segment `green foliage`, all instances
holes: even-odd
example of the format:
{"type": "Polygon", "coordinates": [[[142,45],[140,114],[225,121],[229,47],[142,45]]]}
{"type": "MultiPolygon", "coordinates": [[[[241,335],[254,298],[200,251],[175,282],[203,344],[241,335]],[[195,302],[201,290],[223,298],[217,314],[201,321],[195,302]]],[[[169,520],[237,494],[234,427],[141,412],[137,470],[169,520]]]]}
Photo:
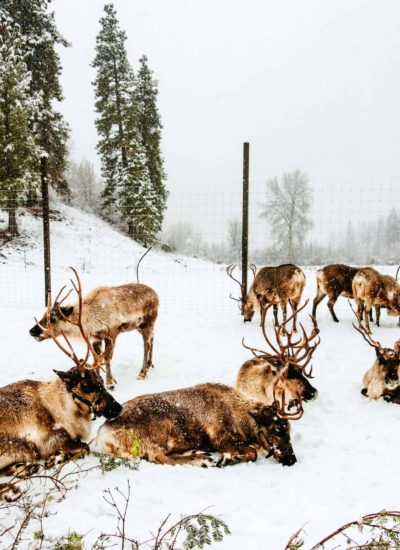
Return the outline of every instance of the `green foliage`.
{"type": "Polygon", "coordinates": [[[35,531],[34,534],[34,540],[39,542],[39,544],[34,544],[33,550],[38,550],[41,548],[44,550],[83,550],[83,535],[79,534],[76,532],[72,532],[67,535],[56,537],[47,536],[41,531],[35,531]]]}
{"type": "Polygon", "coordinates": [[[99,459],[100,468],[103,473],[109,472],[114,470],[120,467],[124,467],[134,471],[139,469],[139,463],[134,455],[132,458],[115,457],[115,456],[102,453],[93,452],[91,453],[99,459]]]}
{"type": "Polygon", "coordinates": [[[105,183],[105,187],[102,195],[104,209],[108,217],[115,221],[123,224],[129,235],[146,245],[153,242],[156,234],[161,228],[166,199],[166,193],[163,182],[165,175],[163,169],[163,162],[159,148],[161,124],[155,103],[157,93],[155,83],[147,66],[140,71],[137,80],[128,59],[125,46],[126,34],[120,28],[115,9],[112,4],[105,4],[105,16],[100,19],[101,27],[96,40],[96,51],[93,66],[96,70],[95,88],[97,120],[96,126],[99,137],[97,147],[101,160],[102,175],[105,183]]]}
{"type": "Polygon", "coordinates": [[[30,86],[31,78],[25,59],[20,27],[14,23],[2,6],[0,10],[0,82],[0,207],[6,210],[9,215],[9,232],[12,236],[17,234],[16,211],[24,199],[24,193],[35,178],[34,171],[38,150],[31,127],[38,103],[38,96],[30,97],[30,86]]]}
{"type": "MultiPolygon", "coordinates": [[[[49,177],[50,184],[62,193],[68,195],[68,188],[64,175],[66,165],[67,151],[66,144],[69,134],[69,129],[61,114],[54,109],[54,102],[63,100],[59,78],[61,71],[61,64],[59,56],[56,50],[57,46],[68,46],[67,42],[59,33],[56,26],[53,13],[48,13],[49,0],[2,0],[1,6],[4,11],[18,27],[25,64],[30,77],[28,94],[31,99],[38,99],[38,104],[33,117],[30,122],[30,128],[34,135],[36,144],[42,151],[46,152],[48,157],[49,177]]],[[[36,186],[32,184],[29,189],[31,197],[35,195],[36,186]]],[[[35,172],[39,173],[39,155],[36,159],[35,172]]]]}
{"type": "MultiPolygon", "coordinates": [[[[230,531],[226,523],[219,518],[208,514],[200,513],[196,515],[187,517],[182,519],[177,528],[181,529],[186,533],[186,537],[183,543],[183,548],[189,550],[196,548],[204,548],[205,546],[209,546],[214,542],[221,542],[224,536],[230,534],[230,531]]],[[[176,530],[174,528],[171,534],[175,535],[176,530]]]]}
{"type": "MultiPolygon", "coordinates": [[[[339,541],[347,540],[347,547],[353,550],[394,550],[400,548],[400,512],[396,511],[384,511],[366,515],[357,520],[352,521],[343,525],[325,537],[315,545],[309,548],[309,550],[329,550],[329,548],[339,548],[339,541]]],[[[301,536],[303,533],[303,529],[299,529],[290,539],[284,550],[298,550],[304,547],[305,541],[301,536]]]]}

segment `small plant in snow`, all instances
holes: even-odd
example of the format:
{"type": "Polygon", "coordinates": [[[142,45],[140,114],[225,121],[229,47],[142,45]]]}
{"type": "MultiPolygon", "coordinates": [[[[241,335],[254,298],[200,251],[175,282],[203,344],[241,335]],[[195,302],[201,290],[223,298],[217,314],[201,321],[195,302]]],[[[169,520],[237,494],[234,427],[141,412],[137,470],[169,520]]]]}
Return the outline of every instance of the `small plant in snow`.
{"type": "Polygon", "coordinates": [[[102,473],[110,472],[122,466],[127,468],[131,470],[138,470],[139,466],[139,461],[134,458],[128,458],[118,457],[102,453],[93,452],[92,454],[99,459],[99,463],[102,473]]]}
{"type": "MultiPolygon", "coordinates": [[[[400,548],[400,511],[384,511],[366,515],[343,525],[325,537],[316,544],[308,548],[308,550],[331,550],[341,548],[345,548],[348,550],[396,550],[400,548]]],[[[305,549],[304,531],[303,528],[292,535],[284,550],[292,550],[305,549]]]]}

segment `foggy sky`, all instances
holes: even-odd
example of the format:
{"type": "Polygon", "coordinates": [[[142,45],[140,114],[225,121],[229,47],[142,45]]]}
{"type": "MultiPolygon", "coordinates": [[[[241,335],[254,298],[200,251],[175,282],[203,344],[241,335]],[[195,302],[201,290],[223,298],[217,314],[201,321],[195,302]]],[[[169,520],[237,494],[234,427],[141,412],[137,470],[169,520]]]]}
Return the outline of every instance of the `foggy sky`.
{"type": "MultiPolygon", "coordinates": [[[[242,142],[249,141],[251,145],[251,176],[254,191],[253,206],[257,210],[265,179],[298,168],[308,173],[315,189],[314,214],[324,221],[323,208],[335,220],[351,214],[349,197],[362,219],[375,212],[377,202],[383,210],[400,199],[394,190],[400,181],[400,2],[396,0],[255,0],[246,2],[234,0],[148,0],[144,2],[116,0],[115,4],[121,25],[128,34],[128,55],[135,71],[139,56],[146,54],[159,82],[159,106],[164,127],[162,144],[171,195],[169,216],[184,215],[198,200],[185,197],[187,193],[212,193],[202,204],[205,218],[215,206],[215,192],[223,193],[225,205],[213,213],[217,218],[237,209],[240,197],[242,142]],[[357,201],[362,194],[366,205],[365,212],[357,201]]],[[[59,29],[73,46],[60,51],[63,66],[62,81],[65,99],[61,109],[72,128],[74,159],[85,157],[99,165],[95,150],[93,71],[90,67],[104,2],[99,0],[55,0],[52,4],[59,29]]]]}

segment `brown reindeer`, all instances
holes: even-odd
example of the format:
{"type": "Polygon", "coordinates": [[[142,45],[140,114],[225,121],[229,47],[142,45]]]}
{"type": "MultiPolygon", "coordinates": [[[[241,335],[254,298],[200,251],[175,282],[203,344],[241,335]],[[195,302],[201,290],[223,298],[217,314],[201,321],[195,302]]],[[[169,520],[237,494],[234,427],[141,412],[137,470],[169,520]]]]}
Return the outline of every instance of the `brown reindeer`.
{"type": "MultiPolygon", "coordinates": [[[[113,389],[115,382],[111,372],[111,360],[113,356],[116,338],[120,333],[129,331],[136,330],[142,335],[144,344],[144,353],[143,364],[138,379],[145,378],[152,363],[154,327],[158,312],[159,300],[154,290],[144,284],[128,284],[115,287],[98,287],[89,292],[82,301],[82,321],[85,332],[90,339],[97,353],[101,353],[103,342],[105,350],[106,382],[106,388],[113,389]]],[[[77,304],[63,305],[57,299],[52,308],[50,317],[53,333],[58,336],[64,333],[68,338],[80,338],[81,335],[75,324],[67,321],[75,321],[77,317],[77,304]]],[[[46,313],[40,321],[30,329],[30,334],[39,342],[48,338],[47,325],[47,318],[46,313]]],[[[63,302],[68,297],[64,296],[63,302]]]]}
{"type": "Polygon", "coordinates": [[[375,400],[382,397],[387,401],[400,404],[400,391],[399,380],[400,358],[400,340],[397,340],[392,348],[384,348],[380,343],[373,338],[369,329],[365,325],[360,314],[353,309],[358,321],[358,325],[352,324],[355,328],[363,337],[366,342],[375,349],[376,354],[376,358],[371,368],[365,374],[363,378],[363,387],[361,393],[371,399],[375,400]]]}
{"type": "Polygon", "coordinates": [[[400,286],[393,277],[381,274],[373,268],[367,267],[358,270],[353,279],[352,286],[353,296],[358,306],[358,314],[361,318],[364,312],[366,330],[370,331],[369,322],[369,316],[373,306],[377,308],[377,324],[379,327],[380,312],[380,308],[386,308],[390,316],[400,316],[400,286]]]}
{"type": "MultiPolygon", "coordinates": [[[[39,468],[42,460],[47,467],[54,462],[54,455],[62,453],[63,459],[82,456],[89,450],[86,442],[89,438],[92,416],[103,416],[110,420],[117,417],[121,411],[121,407],[104,387],[98,369],[104,360],[103,354],[97,354],[82,327],[81,309],[78,305],[78,317],[75,323],[87,345],[87,350],[84,359],[79,359],[65,336],[66,346],[57,340],[50,322],[46,330],[57,346],[73,360],[75,366],[66,372],[54,370],[58,378],[48,381],[25,380],[10,384],[0,389],[0,399],[2,410],[0,421],[0,475],[28,475],[39,468]],[[93,358],[93,363],[89,363],[90,354],[93,358]]],[[[18,492],[11,492],[8,484],[1,484],[0,495],[8,499],[18,498],[18,492]]],[[[46,316],[51,317],[50,300],[46,316]]],[[[81,291],[79,280],[77,290],[81,291]]]]}
{"type": "MultiPolygon", "coordinates": [[[[298,407],[301,402],[316,399],[318,392],[310,383],[308,379],[312,378],[311,371],[307,373],[306,368],[315,350],[320,343],[320,339],[314,340],[320,332],[315,318],[311,317],[313,324],[313,328],[309,336],[301,324],[303,336],[297,342],[293,342],[293,331],[284,330],[283,323],[279,328],[274,327],[275,335],[275,344],[271,341],[265,331],[265,314],[262,328],[265,340],[270,349],[266,351],[256,349],[243,344],[246,348],[251,350],[255,357],[245,362],[241,367],[237,377],[236,386],[246,397],[260,401],[267,405],[271,405],[278,400],[287,402],[289,412],[292,407],[298,407]]],[[[299,308],[298,312],[305,308],[308,302],[307,300],[303,306],[299,308]]],[[[286,320],[286,324],[290,321],[291,317],[286,320]]]]}
{"type": "Polygon", "coordinates": [[[343,264],[331,264],[322,268],[317,271],[317,294],[313,302],[313,310],[312,314],[315,318],[317,307],[320,302],[328,295],[328,307],[332,317],[335,322],[339,322],[334,310],[334,306],[339,296],[343,296],[349,298],[353,298],[352,284],[353,279],[359,268],[353,267],[343,264]]]}
{"type": "Polygon", "coordinates": [[[287,303],[290,303],[293,313],[293,329],[296,333],[297,310],[305,286],[306,280],[304,272],[298,267],[293,264],[286,264],[274,267],[262,267],[255,276],[253,283],[248,293],[244,307],[244,321],[251,321],[255,311],[260,308],[262,314],[268,304],[273,304],[273,309],[275,321],[275,325],[279,327],[278,314],[278,305],[280,305],[283,315],[283,327],[287,317],[287,303]]]}
{"type": "Polygon", "coordinates": [[[248,461],[256,461],[258,454],[272,456],[283,465],[291,465],[297,462],[290,441],[290,426],[288,420],[278,415],[275,406],[266,406],[262,403],[248,399],[237,389],[215,383],[207,383],[187,388],[136,397],[124,404],[121,416],[113,422],[106,422],[100,427],[95,444],[96,450],[118,456],[131,457],[133,437],[139,444],[139,456],[151,462],[170,465],[189,464],[206,467],[211,466],[222,466],[248,461]]]}

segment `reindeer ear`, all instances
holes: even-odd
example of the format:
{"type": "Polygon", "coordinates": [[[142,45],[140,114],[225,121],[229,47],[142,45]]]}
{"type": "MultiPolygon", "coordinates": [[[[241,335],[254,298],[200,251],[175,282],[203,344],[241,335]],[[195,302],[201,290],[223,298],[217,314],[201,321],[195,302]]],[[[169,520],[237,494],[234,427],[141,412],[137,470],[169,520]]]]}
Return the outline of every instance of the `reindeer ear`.
{"type": "Polygon", "coordinates": [[[70,388],[72,381],[72,379],[69,373],[69,372],[60,371],[53,369],[53,370],[57,375],[65,384],[67,387],[67,389],[70,388]]]}
{"type": "Polygon", "coordinates": [[[53,372],[58,376],[64,381],[69,380],[68,372],[60,371],[53,369],[53,372]]]}
{"type": "Polygon", "coordinates": [[[60,309],[61,312],[64,317],[68,317],[72,314],[74,310],[74,306],[61,306],[60,309]]]}

